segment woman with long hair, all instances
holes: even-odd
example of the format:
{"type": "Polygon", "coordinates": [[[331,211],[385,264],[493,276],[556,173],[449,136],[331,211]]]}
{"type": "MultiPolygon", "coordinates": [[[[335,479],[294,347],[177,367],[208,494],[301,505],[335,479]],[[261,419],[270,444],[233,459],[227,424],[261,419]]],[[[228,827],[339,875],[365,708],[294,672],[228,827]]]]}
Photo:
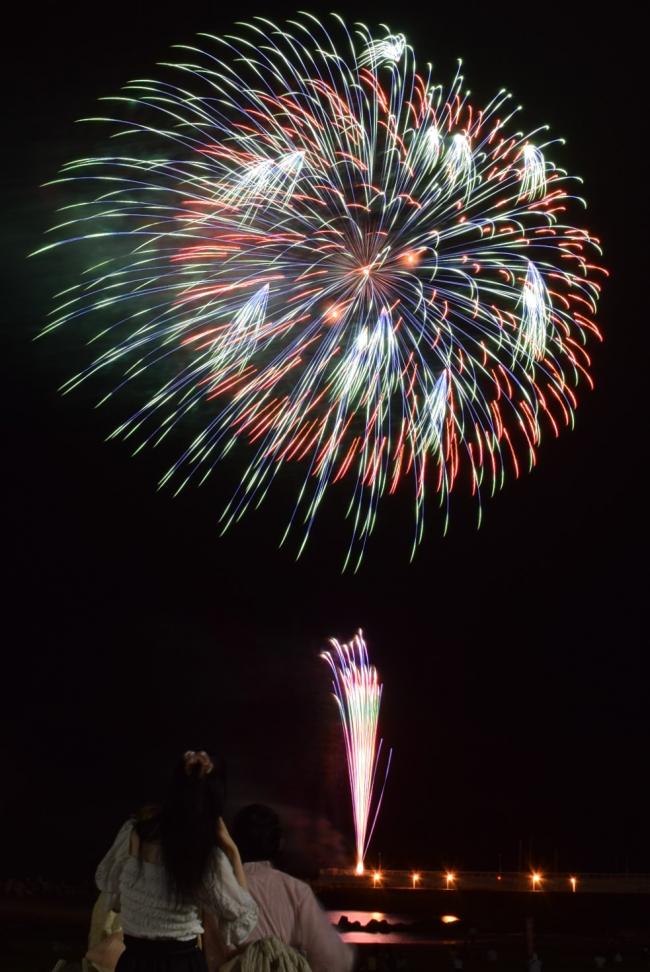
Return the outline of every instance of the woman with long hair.
{"type": "Polygon", "coordinates": [[[239,852],[222,819],[223,792],[211,758],[204,752],[188,751],[176,767],[165,799],[161,806],[137,820],[130,820],[121,828],[113,845],[98,867],[95,878],[98,887],[112,896],[112,908],[121,913],[125,949],[117,965],[117,972],[205,972],[206,965],[197,940],[203,931],[202,911],[211,911],[217,916],[222,933],[232,947],[236,947],[245,941],[257,924],[257,908],[249,892],[239,852]]]}

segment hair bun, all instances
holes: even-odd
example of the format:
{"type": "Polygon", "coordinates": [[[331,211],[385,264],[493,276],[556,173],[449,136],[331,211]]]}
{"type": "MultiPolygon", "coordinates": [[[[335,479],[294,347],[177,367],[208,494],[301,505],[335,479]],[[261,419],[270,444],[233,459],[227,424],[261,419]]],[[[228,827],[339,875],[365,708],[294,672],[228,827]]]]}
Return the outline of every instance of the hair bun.
{"type": "Polygon", "coordinates": [[[187,751],[183,757],[186,775],[190,776],[195,775],[195,769],[200,780],[209,775],[214,769],[214,765],[208,754],[204,751],[187,751]]]}

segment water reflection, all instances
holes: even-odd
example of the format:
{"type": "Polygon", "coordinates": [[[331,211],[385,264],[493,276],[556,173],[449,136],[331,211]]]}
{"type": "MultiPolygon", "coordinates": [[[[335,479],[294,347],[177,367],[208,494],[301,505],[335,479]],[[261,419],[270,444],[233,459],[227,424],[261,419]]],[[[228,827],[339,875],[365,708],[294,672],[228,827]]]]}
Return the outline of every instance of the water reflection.
{"type": "Polygon", "coordinates": [[[416,920],[412,915],[393,913],[350,910],[328,911],[329,918],[333,925],[337,926],[343,940],[352,944],[419,944],[456,945],[459,940],[443,933],[442,927],[455,924],[461,920],[459,916],[453,915],[433,916],[416,920]],[[436,933],[436,926],[440,929],[440,933],[436,933]]]}

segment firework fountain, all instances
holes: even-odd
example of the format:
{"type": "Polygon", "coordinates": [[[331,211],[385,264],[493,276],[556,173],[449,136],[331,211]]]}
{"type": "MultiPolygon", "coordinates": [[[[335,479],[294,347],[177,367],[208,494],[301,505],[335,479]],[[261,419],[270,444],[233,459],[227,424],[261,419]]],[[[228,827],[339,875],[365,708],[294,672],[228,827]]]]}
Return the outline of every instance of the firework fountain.
{"type": "Polygon", "coordinates": [[[388,754],[384,779],[377,800],[373,799],[383,744],[383,740],[378,740],[378,723],[383,685],[379,681],[377,669],[370,664],[363,633],[360,629],[350,643],[341,645],[336,639],[329,639],[333,650],[321,654],[332,670],[334,695],[339,711],[344,738],[354,821],[356,853],[356,874],[364,874],[364,861],[380,809],[393,751],[388,754]]]}

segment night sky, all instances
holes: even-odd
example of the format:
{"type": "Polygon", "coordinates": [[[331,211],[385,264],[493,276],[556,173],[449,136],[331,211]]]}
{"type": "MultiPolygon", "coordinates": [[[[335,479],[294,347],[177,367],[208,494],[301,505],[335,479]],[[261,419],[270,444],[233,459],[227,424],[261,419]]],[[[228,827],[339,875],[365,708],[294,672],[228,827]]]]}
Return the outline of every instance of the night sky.
{"type": "Polygon", "coordinates": [[[172,44],[259,13],[278,17],[295,9],[241,2],[230,13],[204,2],[172,5],[118,1],[88,11],[49,2],[25,12],[4,45],[13,65],[3,104],[4,176],[4,415],[5,649],[2,687],[0,873],[88,876],[119,823],[135,807],[158,796],[170,761],[186,748],[207,748],[221,755],[227,769],[230,812],[244,800],[270,801],[283,809],[305,861],[339,863],[352,859],[352,829],[341,741],[327,668],[317,657],[330,635],[346,639],[362,626],[385,684],[381,732],[394,751],[394,762],[370,858],[380,852],[385,866],[516,868],[518,861],[567,870],[650,870],[647,836],[647,671],[640,633],[645,605],[641,459],[646,441],[647,304],[639,251],[645,212],[645,176],[638,142],[644,125],[635,97],[642,31],[632,4],[617,4],[608,21],[596,22],[591,4],[534,6],[527,21],[521,4],[439,4],[435,13],[365,4],[338,8],[348,20],[387,21],[448,79],[459,55],[477,103],[506,86],[526,108],[522,125],[548,124],[568,145],[552,157],[585,179],[589,227],[604,240],[611,275],[598,315],[607,342],[594,350],[596,391],[582,388],[575,432],[543,441],[537,468],[487,502],[480,531],[471,499],[454,495],[451,530],[445,538],[432,506],[425,540],[413,564],[408,563],[412,513],[410,492],[386,500],[360,573],[341,575],[347,492],[332,490],[306,555],[296,564],[294,546],[278,549],[298,479],[287,469],[263,506],[221,539],[216,521],[240,466],[226,463],[220,480],[175,499],[154,487],[170,453],[130,456],[126,445],[102,441],[123,414],[117,405],[93,412],[97,385],[62,399],[56,389],[82,359],[81,335],[70,332],[32,344],[69,267],[65,258],[26,260],[52,219],[57,193],[39,187],[69,158],[98,150],[98,130],[72,123],[130,78],[150,74],[172,44]]]}

